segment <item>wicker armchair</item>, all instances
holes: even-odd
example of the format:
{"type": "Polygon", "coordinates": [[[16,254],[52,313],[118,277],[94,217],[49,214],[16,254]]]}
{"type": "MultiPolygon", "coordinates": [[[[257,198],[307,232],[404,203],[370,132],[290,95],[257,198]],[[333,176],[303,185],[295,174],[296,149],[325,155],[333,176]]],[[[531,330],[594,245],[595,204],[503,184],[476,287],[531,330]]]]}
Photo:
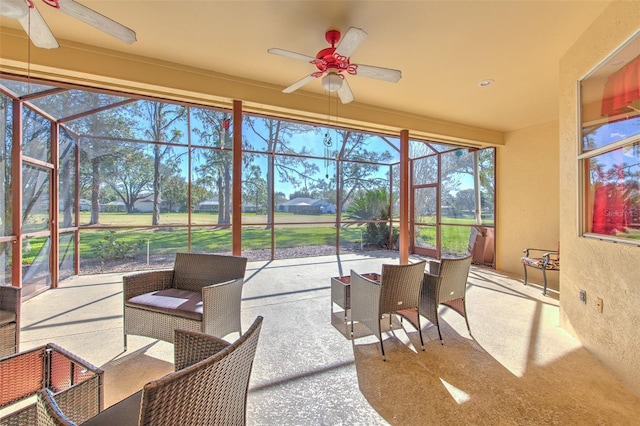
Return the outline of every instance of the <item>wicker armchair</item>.
{"type": "MultiPolygon", "coordinates": [[[[103,371],[53,343],[5,357],[0,359],[0,408],[4,408],[37,394],[40,391],[45,390],[52,393],[61,408],[74,423],[82,423],[99,413],[103,407],[103,371]]],[[[0,420],[1,426],[23,426],[49,424],[39,422],[38,404],[34,403],[9,413],[0,420]]]]}
{"type": "MultiPolygon", "coordinates": [[[[84,425],[152,425],[156,426],[191,425],[246,425],[246,406],[249,381],[262,323],[262,317],[258,316],[247,332],[232,344],[221,339],[198,332],[182,330],[175,330],[175,371],[157,380],[147,383],[141,391],[102,412],[97,416],[88,420],[84,425]]],[[[41,394],[38,403],[42,405],[39,413],[43,424],[57,426],[74,424],[67,420],[63,410],[57,407],[56,399],[41,394]]]]}
{"type": "MultiPolygon", "coordinates": [[[[374,333],[380,342],[382,357],[386,361],[383,344],[381,326],[380,322],[384,314],[402,314],[398,311],[414,309],[419,310],[419,298],[426,262],[422,261],[414,264],[406,265],[395,265],[383,264],[380,281],[371,280],[356,272],[351,270],[350,286],[351,318],[351,333],[352,339],[354,334],[354,320],[363,324],[374,333]]],[[[417,324],[411,321],[419,332],[423,351],[424,345],[418,316],[416,316],[417,324]]]]}
{"type": "Polygon", "coordinates": [[[241,334],[241,298],[247,259],[242,257],[211,254],[177,253],[173,270],[167,270],[143,272],[123,277],[124,347],[126,351],[128,334],[145,336],[173,343],[174,329],[198,331],[215,336],[222,337],[234,332],[241,334]]]}
{"type": "Polygon", "coordinates": [[[466,312],[466,285],[472,259],[471,255],[463,258],[449,259],[442,259],[438,262],[431,262],[429,273],[425,273],[420,299],[420,308],[419,313],[425,317],[437,327],[438,333],[442,345],[443,343],[442,336],[439,325],[439,320],[438,309],[440,305],[444,305],[452,309],[464,317],[469,333],[471,333],[466,312]]]}
{"type": "Polygon", "coordinates": [[[0,286],[0,357],[16,353],[19,349],[20,309],[21,287],[5,286],[0,286]]]}

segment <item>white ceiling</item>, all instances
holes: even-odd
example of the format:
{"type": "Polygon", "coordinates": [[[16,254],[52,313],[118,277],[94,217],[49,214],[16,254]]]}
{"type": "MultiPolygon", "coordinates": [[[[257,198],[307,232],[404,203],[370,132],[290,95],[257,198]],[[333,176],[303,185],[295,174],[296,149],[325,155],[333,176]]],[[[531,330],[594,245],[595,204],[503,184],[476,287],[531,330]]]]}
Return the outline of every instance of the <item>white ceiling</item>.
{"type": "MultiPolygon", "coordinates": [[[[268,48],[277,47],[311,56],[328,46],[323,36],[328,29],[339,29],[344,33],[351,25],[364,29],[369,35],[352,56],[352,62],[402,70],[403,78],[397,84],[355,76],[348,77],[357,102],[499,131],[510,131],[557,119],[558,103],[559,60],[610,1],[523,1],[519,0],[501,1],[300,1],[198,1],[126,0],[97,1],[85,0],[80,2],[134,30],[139,40],[132,45],[125,44],[34,0],[61,45],[68,40],[182,64],[286,87],[315,70],[314,65],[266,53],[268,48]],[[484,79],[495,79],[493,86],[482,88],[477,84],[484,79]]],[[[324,93],[319,80],[314,80],[301,90],[324,93]]],[[[1,18],[0,27],[20,28],[16,21],[1,18]]]]}

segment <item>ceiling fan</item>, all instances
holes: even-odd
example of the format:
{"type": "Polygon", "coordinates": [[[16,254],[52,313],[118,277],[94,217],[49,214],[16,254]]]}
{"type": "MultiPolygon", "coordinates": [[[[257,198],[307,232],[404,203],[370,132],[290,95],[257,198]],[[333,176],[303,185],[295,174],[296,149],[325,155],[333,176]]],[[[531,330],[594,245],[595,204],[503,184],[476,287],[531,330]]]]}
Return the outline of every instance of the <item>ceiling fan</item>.
{"type": "Polygon", "coordinates": [[[313,57],[277,48],[268,49],[268,53],[306,61],[316,66],[318,70],[306,76],[283,90],[284,93],[291,93],[303,86],[314,79],[322,77],[322,87],[329,92],[337,92],[341,102],[345,104],[354,100],[354,96],[344,74],[357,75],[397,83],[401,77],[401,71],[397,70],[367,65],[351,63],[350,58],[360,43],[366,39],[368,35],[365,31],[359,28],[351,27],[340,41],[341,33],[337,30],[330,30],[326,32],[325,39],[332,46],[321,50],[313,57]]]}
{"type": "MultiPolygon", "coordinates": [[[[0,5],[0,15],[12,19],[17,19],[35,46],[50,49],[59,47],[58,43],[41,14],[35,6],[33,0],[1,0],[0,5]]],[[[42,0],[45,4],[69,15],[129,44],[136,42],[136,35],[134,31],[103,15],[73,0],[42,0]]]]}

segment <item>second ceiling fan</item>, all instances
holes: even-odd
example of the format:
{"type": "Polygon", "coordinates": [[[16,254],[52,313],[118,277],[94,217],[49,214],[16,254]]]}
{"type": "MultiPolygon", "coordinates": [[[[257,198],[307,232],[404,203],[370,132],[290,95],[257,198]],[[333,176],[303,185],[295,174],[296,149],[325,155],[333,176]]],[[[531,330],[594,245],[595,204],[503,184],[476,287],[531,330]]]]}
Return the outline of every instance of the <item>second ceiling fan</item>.
{"type": "Polygon", "coordinates": [[[301,79],[283,90],[284,93],[290,93],[300,88],[314,79],[322,77],[322,85],[325,90],[337,93],[342,103],[346,104],[354,100],[354,95],[345,77],[345,73],[350,75],[367,77],[395,83],[401,79],[401,71],[397,70],[368,65],[351,63],[350,57],[361,43],[369,36],[365,31],[351,26],[341,41],[341,33],[336,30],[327,31],[324,38],[332,46],[321,50],[313,57],[277,48],[268,49],[269,53],[305,61],[315,65],[317,70],[301,79]]]}
{"type": "MultiPolygon", "coordinates": [[[[18,20],[22,27],[36,47],[50,49],[59,47],[59,44],[32,0],[0,0],[0,15],[9,18],[18,20]]],[[[42,0],[44,4],[75,18],[126,43],[130,44],[136,41],[136,35],[134,31],[111,19],[73,0],[42,0]]]]}

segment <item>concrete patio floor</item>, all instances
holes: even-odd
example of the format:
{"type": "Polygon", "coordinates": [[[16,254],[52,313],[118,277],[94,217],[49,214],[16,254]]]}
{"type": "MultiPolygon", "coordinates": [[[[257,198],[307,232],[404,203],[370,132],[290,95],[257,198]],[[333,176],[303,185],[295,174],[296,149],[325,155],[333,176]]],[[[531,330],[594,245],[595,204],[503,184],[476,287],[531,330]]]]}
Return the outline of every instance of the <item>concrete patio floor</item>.
{"type": "MultiPolygon", "coordinates": [[[[467,294],[467,308],[473,338],[468,334],[463,317],[445,308],[440,308],[444,345],[440,344],[436,328],[424,319],[425,352],[420,350],[419,335],[411,325],[394,320],[393,327],[385,336],[386,363],[382,361],[378,340],[362,327],[356,327],[356,339],[351,341],[338,306],[331,315],[330,276],[348,275],[351,269],[361,272],[379,272],[382,263],[398,263],[396,251],[254,262],[248,264],[243,294],[242,323],[245,330],[259,314],[265,317],[248,394],[247,423],[251,425],[614,425],[637,424],[640,414],[640,398],[581,347],[580,343],[558,326],[558,295],[543,296],[538,286],[526,286],[498,271],[472,266],[467,294]]],[[[105,408],[142,388],[143,384],[173,370],[173,345],[140,336],[129,336],[128,351],[123,353],[121,273],[74,277],[61,283],[58,289],[47,291],[25,302],[22,309],[21,349],[28,349],[51,341],[105,370],[105,408]]]]}

